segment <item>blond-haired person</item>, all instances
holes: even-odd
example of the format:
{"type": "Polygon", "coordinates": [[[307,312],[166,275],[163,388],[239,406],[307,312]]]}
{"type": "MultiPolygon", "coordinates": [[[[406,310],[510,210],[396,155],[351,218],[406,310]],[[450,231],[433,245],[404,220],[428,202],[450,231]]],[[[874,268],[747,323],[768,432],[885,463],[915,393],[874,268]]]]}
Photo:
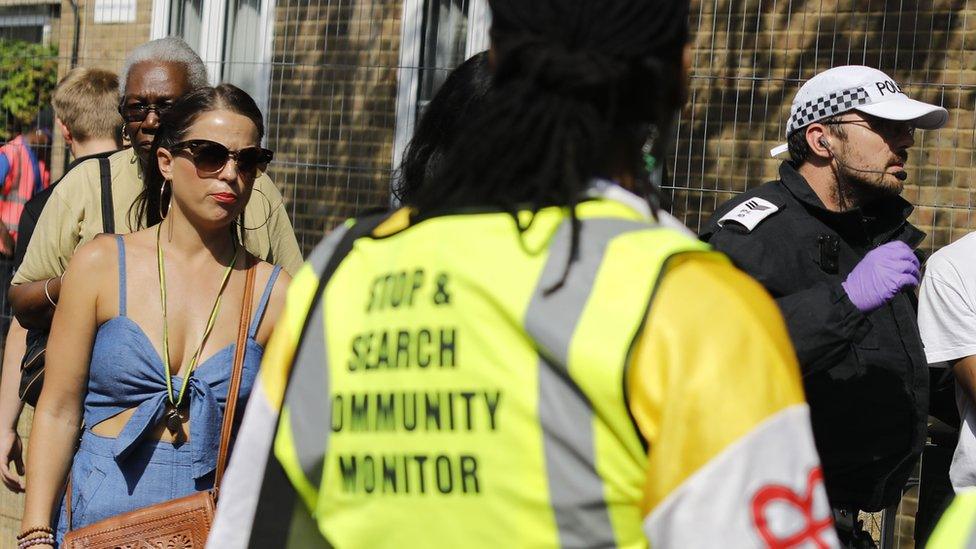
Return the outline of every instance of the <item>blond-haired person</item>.
{"type": "MultiPolygon", "coordinates": [[[[121,118],[117,112],[118,98],[118,77],[114,72],[98,69],[81,67],[70,70],[60,81],[52,94],[52,103],[55,113],[55,127],[69,148],[74,159],[66,169],[65,174],[82,161],[95,158],[106,158],[121,147],[121,118]]],[[[20,382],[20,365],[28,342],[28,330],[14,318],[8,332],[4,348],[2,372],[0,376],[0,466],[0,479],[10,491],[23,492],[23,484],[19,476],[24,474],[21,442],[17,430],[18,419],[23,406],[17,392],[20,382]],[[16,467],[16,472],[9,466],[12,461],[16,467]]],[[[57,182],[38,194],[26,203],[18,225],[20,234],[14,257],[15,268],[20,265],[38,219],[57,182]]],[[[31,330],[30,340],[46,336],[46,330],[31,330]]],[[[45,299],[42,286],[40,298],[45,299]]]]}

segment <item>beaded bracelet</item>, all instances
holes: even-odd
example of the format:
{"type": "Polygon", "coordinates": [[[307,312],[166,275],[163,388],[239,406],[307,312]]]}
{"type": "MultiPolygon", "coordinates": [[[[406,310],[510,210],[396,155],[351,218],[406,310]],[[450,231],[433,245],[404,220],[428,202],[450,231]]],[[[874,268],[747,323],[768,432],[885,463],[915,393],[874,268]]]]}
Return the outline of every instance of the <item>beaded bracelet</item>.
{"type": "Polygon", "coordinates": [[[48,534],[46,537],[36,538],[29,539],[18,542],[18,549],[26,549],[33,546],[45,544],[48,545],[55,545],[56,541],[53,535],[48,534]]]}
{"type": "Polygon", "coordinates": [[[43,533],[53,535],[54,531],[51,527],[47,526],[37,526],[29,529],[20,533],[16,538],[18,541],[23,540],[29,536],[36,533],[43,533]]]}

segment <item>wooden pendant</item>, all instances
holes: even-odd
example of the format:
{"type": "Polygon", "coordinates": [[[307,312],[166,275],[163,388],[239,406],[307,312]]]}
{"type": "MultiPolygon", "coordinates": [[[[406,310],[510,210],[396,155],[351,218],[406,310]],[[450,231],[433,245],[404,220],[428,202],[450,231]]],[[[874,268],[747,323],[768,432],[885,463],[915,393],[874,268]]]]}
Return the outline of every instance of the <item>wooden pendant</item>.
{"type": "Polygon", "coordinates": [[[169,407],[166,412],[164,419],[167,430],[173,435],[175,442],[179,443],[184,441],[184,434],[182,426],[184,420],[184,416],[177,408],[169,407]]]}

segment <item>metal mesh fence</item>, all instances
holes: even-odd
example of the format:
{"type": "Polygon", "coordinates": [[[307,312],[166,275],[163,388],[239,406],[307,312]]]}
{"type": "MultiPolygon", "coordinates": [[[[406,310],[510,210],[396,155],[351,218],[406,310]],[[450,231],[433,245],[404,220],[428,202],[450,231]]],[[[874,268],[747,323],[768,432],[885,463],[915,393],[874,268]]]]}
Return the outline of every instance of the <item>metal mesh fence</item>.
{"type": "MultiPolygon", "coordinates": [[[[0,42],[13,39],[52,47],[0,66],[0,89],[32,60],[56,59],[58,77],[75,65],[119,70],[128,51],[149,39],[175,34],[184,37],[205,59],[213,82],[230,81],[251,92],[266,114],[267,146],[277,151],[270,174],[282,191],[303,250],[308,252],[327,230],[348,217],[389,202],[389,186],[395,165],[424,106],[452,67],[487,46],[488,13],[485,0],[0,0],[0,42]]],[[[943,105],[952,113],[946,129],[919,133],[910,156],[905,197],[918,206],[912,220],[930,235],[923,245],[930,252],[974,229],[972,176],[976,171],[976,56],[966,37],[976,26],[976,3],[965,0],[693,0],[691,10],[693,41],[691,96],[676,129],[674,154],[667,160],[672,182],[665,189],[675,215],[696,231],[721,201],[774,177],[779,161],[769,157],[768,150],[782,141],[791,97],[806,78],[838,64],[867,64],[891,74],[912,97],[943,105]]],[[[47,158],[53,180],[60,176],[67,161],[65,146],[40,95],[35,96],[30,127],[46,130],[50,140],[36,144],[39,155],[47,158]]],[[[0,488],[0,548],[13,539],[19,513],[19,501],[0,488]]],[[[11,121],[0,96],[0,122],[11,121]]]]}

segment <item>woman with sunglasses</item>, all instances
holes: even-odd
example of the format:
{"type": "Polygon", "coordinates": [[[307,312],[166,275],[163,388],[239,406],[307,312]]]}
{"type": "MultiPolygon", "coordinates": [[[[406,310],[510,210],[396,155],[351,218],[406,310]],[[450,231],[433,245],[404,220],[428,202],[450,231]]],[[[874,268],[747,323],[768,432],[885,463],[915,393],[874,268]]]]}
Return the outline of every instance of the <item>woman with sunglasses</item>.
{"type": "Polygon", "coordinates": [[[242,307],[246,268],[257,260],[255,288],[240,393],[241,404],[248,398],[270,331],[282,307],[289,276],[243,249],[239,222],[255,181],[273,154],[259,146],[263,135],[262,115],[252,99],[240,89],[226,84],[189,93],[167,110],[151,148],[152,162],[137,206],[152,226],[124,236],[102,236],[83,246],[73,257],[64,278],[65,292],[54,319],[48,350],[48,376],[36,410],[32,438],[39,442],[29,457],[27,498],[22,531],[61,539],[68,528],[61,492],[70,469],[73,528],[212,487],[222,419],[242,307]],[[51,515],[61,517],[51,526],[51,515]]]}

